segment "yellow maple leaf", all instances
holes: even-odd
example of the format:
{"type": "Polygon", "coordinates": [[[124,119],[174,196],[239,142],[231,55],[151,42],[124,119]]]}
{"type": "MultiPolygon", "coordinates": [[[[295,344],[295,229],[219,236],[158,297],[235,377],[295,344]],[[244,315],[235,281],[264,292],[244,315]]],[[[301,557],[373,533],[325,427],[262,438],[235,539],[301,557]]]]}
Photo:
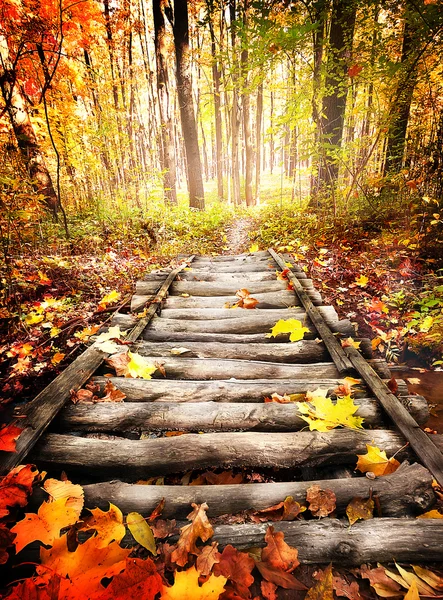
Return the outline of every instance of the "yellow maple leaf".
{"type": "Polygon", "coordinates": [[[327,390],[318,389],[313,392],[307,392],[307,401],[296,404],[301,415],[299,416],[308,423],[311,431],[316,430],[321,432],[325,432],[340,426],[356,429],[362,428],[363,418],[353,416],[358,409],[350,395],[338,398],[335,405],[327,395],[327,390]]]}
{"type": "Polygon", "coordinates": [[[119,300],[121,296],[121,293],[116,291],[115,289],[108,294],[103,297],[99,303],[99,308],[104,308],[110,304],[111,304],[119,300]]]}
{"type": "Polygon", "coordinates": [[[341,344],[343,348],[349,347],[353,347],[357,349],[359,349],[361,344],[361,342],[359,342],[355,341],[352,337],[348,337],[348,338],[341,340],[341,344]]]}
{"type": "Polygon", "coordinates": [[[43,314],[39,314],[36,312],[31,312],[25,317],[25,321],[27,325],[32,325],[37,324],[43,321],[44,320],[44,316],[43,314]]]}
{"type": "Polygon", "coordinates": [[[259,250],[259,245],[256,243],[255,243],[250,246],[249,251],[251,253],[258,252],[259,250]]]}
{"type": "Polygon", "coordinates": [[[360,277],[358,278],[356,278],[355,283],[359,286],[363,288],[364,286],[365,288],[369,280],[365,275],[360,275],[360,277]]]}
{"type": "Polygon", "coordinates": [[[157,370],[156,366],[150,363],[143,357],[137,353],[133,353],[129,350],[128,355],[130,360],[127,366],[128,373],[131,377],[136,378],[151,379],[151,375],[157,370]]]}
{"type": "Polygon", "coordinates": [[[417,518],[424,519],[443,519],[443,514],[438,511],[438,510],[435,509],[418,516],[417,518]]]}
{"type": "Polygon", "coordinates": [[[266,334],[266,337],[275,337],[280,334],[284,334],[289,333],[290,335],[289,340],[292,342],[298,341],[303,339],[304,333],[308,333],[310,331],[309,328],[303,327],[302,323],[297,319],[290,319],[286,320],[280,319],[274,326],[269,334],[266,334]]]}
{"type": "Polygon", "coordinates": [[[52,338],[57,336],[61,331],[61,329],[57,327],[53,326],[50,330],[50,337],[52,338]]]}
{"type": "Polygon", "coordinates": [[[113,339],[121,339],[121,337],[125,336],[126,332],[121,331],[119,326],[117,325],[118,326],[113,326],[108,328],[108,330],[100,334],[95,340],[97,344],[113,339]]]}
{"type": "Polygon", "coordinates": [[[64,353],[56,352],[51,359],[52,364],[55,365],[59,364],[63,359],[64,359],[65,355],[64,353]]]}
{"type": "Polygon", "coordinates": [[[185,571],[175,572],[173,587],[164,587],[162,591],[161,600],[217,600],[224,591],[227,578],[223,576],[215,576],[213,573],[201,587],[198,584],[199,573],[194,566],[185,571]]]}
{"type": "Polygon", "coordinates": [[[83,330],[74,334],[74,336],[82,341],[86,341],[100,329],[100,325],[95,325],[97,326],[92,326],[84,328],[83,330]]]}
{"type": "Polygon", "coordinates": [[[380,450],[378,447],[367,445],[367,455],[358,455],[358,461],[356,467],[356,469],[363,473],[370,472],[377,476],[387,475],[394,472],[399,468],[400,464],[395,458],[388,459],[385,451],[380,450]]]}
{"type": "Polygon", "coordinates": [[[99,508],[92,509],[88,509],[92,516],[83,518],[82,530],[94,530],[98,538],[96,547],[105,548],[114,540],[120,543],[126,533],[126,529],[123,523],[123,515],[119,508],[111,503],[109,503],[109,511],[104,511],[99,508]]]}

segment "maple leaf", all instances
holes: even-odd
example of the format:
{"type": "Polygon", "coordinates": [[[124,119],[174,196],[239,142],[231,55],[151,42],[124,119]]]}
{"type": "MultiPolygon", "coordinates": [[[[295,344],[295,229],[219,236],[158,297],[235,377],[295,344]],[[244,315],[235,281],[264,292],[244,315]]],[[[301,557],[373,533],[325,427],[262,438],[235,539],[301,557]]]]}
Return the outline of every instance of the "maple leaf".
{"type": "Polygon", "coordinates": [[[258,300],[250,296],[249,290],[243,288],[237,291],[236,296],[240,299],[231,306],[228,307],[232,309],[236,308],[254,309],[259,302],[258,300]]]}
{"type": "Polygon", "coordinates": [[[354,64],[348,68],[348,76],[351,78],[358,76],[363,69],[364,68],[360,65],[354,64]]]}
{"type": "Polygon", "coordinates": [[[353,392],[352,387],[357,384],[361,383],[361,380],[350,377],[347,377],[342,380],[342,383],[335,388],[332,392],[337,396],[347,396],[352,395],[353,392]]]}
{"type": "Polygon", "coordinates": [[[336,497],[334,492],[328,489],[322,490],[319,485],[311,485],[307,491],[307,500],[309,503],[309,509],[314,517],[326,517],[336,509],[336,497]]]}
{"type": "Polygon", "coordinates": [[[212,574],[207,581],[201,586],[198,585],[199,571],[193,566],[187,570],[180,572],[176,571],[174,577],[174,585],[171,587],[163,587],[161,600],[217,600],[224,591],[227,579],[222,576],[216,576],[212,574]]]}
{"type": "Polygon", "coordinates": [[[251,518],[254,522],[279,521],[293,521],[298,515],[306,510],[306,507],[301,505],[294,500],[292,496],[288,496],[285,500],[271,507],[257,511],[251,514],[251,518]]]}
{"type": "Polygon", "coordinates": [[[271,333],[267,334],[266,333],[266,337],[275,337],[281,334],[290,334],[289,339],[292,343],[303,339],[304,333],[308,333],[310,330],[302,325],[302,323],[297,319],[290,319],[286,320],[280,319],[274,326],[271,330],[271,333]]]}
{"type": "Polygon", "coordinates": [[[338,597],[345,597],[351,600],[364,600],[360,594],[359,586],[356,581],[349,583],[341,576],[333,576],[333,589],[338,597]]]}
{"type": "Polygon", "coordinates": [[[84,594],[89,598],[105,590],[100,582],[105,577],[111,577],[118,574],[124,569],[127,558],[132,549],[122,549],[117,542],[111,542],[107,547],[101,547],[99,536],[93,536],[78,546],[74,552],[69,551],[66,533],[60,538],[55,540],[51,549],[40,548],[41,566],[37,567],[37,572],[42,575],[55,573],[64,578],[69,577],[77,592],[84,594]]]}
{"type": "Polygon", "coordinates": [[[14,542],[17,553],[21,551],[23,547],[34,541],[38,540],[47,545],[53,544],[60,536],[60,530],[76,523],[79,517],[80,513],[77,509],[68,505],[68,498],[60,498],[52,502],[44,502],[39,508],[37,514],[31,513],[26,513],[25,518],[17,523],[11,530],[16,536],[14,542]]]}
{"type": "Polygon", "coordinates": [[[65,355],[64,353],[56,352],[51,359],[51,363],[54,365],[56,365],[60,363],[65,357],[65,355]]]}
{"type": "Polygon", "coordinates": [[[80,514],[84,505],[84,492],[81,485],[71,483],[67,478],[62,481],[55,479],[47,479],[44,484],[43,487],[50,496],[52,501],[62,498],[66,498],[68,500],[65,506],[75,509],[80,514]]]}
{"type": "Polygon", "coordinates": [[[369,281],[368,277],[367,277],[364,275],[360,275],[359,277],[355,279],[355,283],[359,286],[363,288],[364,287],[366,287],[369,281]]]}
{"type": "Polygon", "coordinates": [[[259,251],[259,245],[256,243],[255,243],[251,245],[249,249],[249,253],[254,253],[259,251]]]}
{"type": "Polygon", "coordinates": [[[174,550],[171,556],[172,561],[180,566],[184,566],[188,561],[188,555],[193,554],[198,555],[202,551],[195,545],[199,537],[205,543],[213,534],[213,529],[207,517],[206,512],[209,506],[205,503],[199,505],[192,503],[193,510],[186,518],[192,522],[181,528],[181,531],[176,550],[174,550]]]}
{"type": "Polygon", "coordinates": [[[126,532],[126,528],[123,524],[123,515],[119,508],[111,503],[108,511],[104,511],[98,508],[92,509],[88,509],[92,516],[83,519],[82,529],[87,531],[92,530],[96,531],[97,539],[97,544],[100,548],[108,546],[112,541],[121,542],[126,532]]]}
{"type": "Polygon", "coordinates": [[[44,319],[44,314],[39,313],[35,312],[32,312],[25,316],[25,321],[27,325],[32,325],[37,324],[43,321],[44,319]]]}
{"type": "Polygon", "coordinates": [[[14,425],[2,425],[0,428],[0,451],[9,452],[16,452],[16,441],[19,437],[23,429],[18,427],[14,425]]]}
{"type": "Polygon", "coordinates": [[[358,461],[356,467],[356,469],[363,473],[370,472],[377,476],[381,476],[390,474],[394,472],[399,468],[400,464],[395,458],[388,459],[385,451],[381,451],[378,447],[367,445],[367,455],[358,455],[358,461]]]}
{"type": "Polygon", "coordinates": [[[386,575],[384,567],[378,567],[374,569],[371,569],[364,565],[360,568],[360,573],[361,577],[369,580],[370,584],[374,589],[378,595],[385,598],[392,597],[398,598],[400,595],[401,586],[386,575]]]}
{"type": "Polygon", "coordinates": [[[278,597],[276,593],[277,587],[274,583],[268,581],[262,580],[260,586],[262,595],[265,600],[278,600],[278,597]]]}
{"type": "Polygon", "coordinates": [[[105,593],[99,596],[98,600],[127,600],[131,598],[139,598],[145,600],[154,600],[157,594],[163,590],[163,583],[154,563],[150,558],[143,560],[136,558],[127,558],[125,569],[120,573],[115,575],[107,588],[105,593]]]}
{"type": "Polygon", "coordinates": [[[92,326],[84,328],[82,331],[74,333],[74,336],[82,341],[86,341],[99,330],[101,326],[99,325],[95,325],[97,326],[92,326]]]}
{"type": "Polygon", "coordinates": [[[306,402],[297,403],[301,418],[307,422],[311,431],[314,430],[325,432],[339,426],[348,427],[354,429],[362,428],[363,418],[353,416],[359,407],[355,405],[351,396],[339,397],[335,404],[327,396],[327,390],[319,389],[312,392],[307,392],[306,396],[307,400],[306,402]]]}
{"type": "Polygon", "coordinates": [[[351,500],[346,509],[346,514],[349,520],[351,526],[359,520],[368,520],[373,518],[374,502],[371,497],[366,499],[356,497],[351,500]]]}
{"type": "Polygon", "coordinates": [[[7,550],[7,548],[13,546],[14,534],[4,525],[0,523],[0,565],[4,564],[8,561],[9,557],[7,550]]]}
{"type": "Polygon", "coordinates": [[[330,564],[325,570],[321,579],[317,582],[315,586],[310,589],[309,590],[304,600],[333,600],[333,584],[332,567],[330,564]]]}
{"type": "Polygon", "coordinates": [[[137,512],[132,512],[127,515],[126,523],[129,529],[136,542],[141,545],[154,555],[157,554],[156,542],[152,531],[145,519],[137,512]]]}
{"type": "Polygon", "coordinates": [[[348,337],[348,338],[341,340],[341,344],[343,348],[349,347],[353,347],[357,349],[359,349],[361,344],[361,342],[359,342],[355,341],[352,337],[348,337]]]}
{"type": "Polygon", "coordinates": [[[231,545],[227,545],[220,556],[218,563],[214,565],[213,571],[215,575],[220,575],[227,579],[232,583],[233,589],[237,594],[243,598],[249,597],[249,588],[255,580],[251,573],[255,565],[254,560],[246,553],[239,551],[231,545]]]}
{"type": "Polygon", "coordinates": [[[7,475],[0,479],[0,519],[8,515],[10,507],[18,506],[22,507],[27,504],[28,496],[32,491],[33,485],[39,481],[44,475],[40,474],[34,465],[21,465],[11,470],[7,475]]]}
{"type": "Polygon", "coordinates": [[[384,313],[388,314],[389,310],[385,304],[381,300],[376,297],[373,297],[370,304],[368,308],[371,312],[380,313],[384,313]]]}
{"type": "Polygon", "coordinates": [[[116,388],[114,384],[110,381],[107,381],[104,390],[105,394],[102,398],[98,398],[97,402],[122,402],[126,398],[126,394],[116,388]]]}
{"type": "Polygon", "coordinates": [[[106,359],[106,362],[113,367],[116,371],[117,376],[121,376],[135,378],[151,379],[151,375],[157,370],[157,366],[150,363],[143,357],[138,354],[129,351],[118,354],[106,359]]]}
{"type": "Polygon", "coordinates": [[[98,310],[104,310],[109,304],[113,304],[121,298],[121,293],[114,290],[102,298],[98,305],[98,310]]]}
{"type": "Polygon", "coordinates": [[[218,551],[218,542],[212,542],[211,545],[204,546],[201,553],[197,558],[196,563],[196,567],[199,572],[202,576],[208,576],[211,572],[215,564],[220,562],[221,555],[218,551]]]}

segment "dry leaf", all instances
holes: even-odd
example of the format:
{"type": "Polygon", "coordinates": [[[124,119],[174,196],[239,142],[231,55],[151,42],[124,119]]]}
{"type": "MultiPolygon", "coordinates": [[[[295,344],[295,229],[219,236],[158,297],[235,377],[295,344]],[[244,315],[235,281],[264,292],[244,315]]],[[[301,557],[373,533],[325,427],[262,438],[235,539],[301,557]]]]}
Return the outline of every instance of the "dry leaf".
{"type": "Polygon", "coordinates": [[[199,538],[205,543],[213,534],[213,529],[207,517],[206,512],[208,505],[205,503],[199,505],[192,503],[193,511],[186,517],[192,522],[188,525],[184,526],[181,530],[180,536],[177,543],[177,547],[173,552],[171,556],[172,561],[180,566],[184,566],[188,561],[188,555],[191,554],[199,555],[202,550],[195,545],[199,538]]]}
{"type": "Polygon", "coordinates": [[[367,520],[373,518],[374,505],[374,501],[370,498],[365,499],[358,497],[354,497],[348,505],[346,509],[346,514],[348,517],[351,526],[359,520],[367,520]]]}
{"type": "Polygon", "coordinates": [[[319,485],[314,485],[308,488],[306,500],[309,502],[309,509],[314,517],[325,517],[332,513],[336,508],[336,497],[334,492],[330,489],[322,490],[319,485]]]}

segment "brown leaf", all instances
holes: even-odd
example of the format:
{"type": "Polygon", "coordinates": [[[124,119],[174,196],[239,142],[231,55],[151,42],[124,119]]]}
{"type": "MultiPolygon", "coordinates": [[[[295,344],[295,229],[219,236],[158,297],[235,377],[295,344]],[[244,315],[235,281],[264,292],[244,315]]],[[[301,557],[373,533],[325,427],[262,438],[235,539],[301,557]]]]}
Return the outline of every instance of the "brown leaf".
{"type": "Polygon", "coordinates": [[[284,501],[268,508],[253,512],[250,516],[251,520],[258,523],[258,522],[273,521],[275,522],[284,520],[285,521],[292,521],[302,512],[307,509],[303,506],[303,508],[298,502],[294,501],[293,496],[288,496],[284,501]]]}
{"type": "Polygon", "coordinates": [[[218,542],[214,542],[209,546],[205,546],[202,550],[201,554],[197,557],[196,566],[201,575],[207,576],[211,573],[212,569],[215,564],[220,562],[221,555],[218,551],[218,542]]]}
{"type": "Polygon", "coordinates": [[[387,576],[383,567],[379,567],[371,570],[367,565],[363,565],[359,570],[361,577],[369,580],[370,584],[378,595],[385,598],[394,597],[399,597],[401,594],[401,586],[395,582],[389,577],[387,576]]]}
{"type": "Polygon", "coordinates": [[[156,519],[159,517],[163,510],[165,505],[165,498],[162,498],[162,499],[154,509],[151,513],[147,520],[150,524],[151,523],[156,519]]]}
{"type": "Polygon", "coordinates": [[[116,388],[111,381],[107,381],[105,385],[104,391],[105,395],[101,398],[97,399],[97,402],[122,402],[126,398],[126,394],[116,388]]]}
{"type": "Polygon", "coordinates": [[[319,485],[314,485],[307,489],[307,500],[309,503],[309,509],[314,517],[326,517],[336,509],[336,497],[334,492],[330,489],[322,490],[319,485]]]}
{"type": "Polygon", "coordinates": [[[346,512],[351,526],[357,521],[360,520],[367,520],[373,518],[374,505],[374,501],[370,498],[365,499],[358,497],[354,497],[348,505],[346,509],[346,512]]]}
{"type": "Polygon", "coordinates": [[[213,534],[213,529],[207,517],[206,512],[209,506],[205,503],[199,505],[192,503],[193,511],[186,517],[192,522],[188,525],[182,527],[176,550],[173,552],[171,557],[173,562],[180,566],[184,566],[188,561],[188,555],[191,554],[199,555],[202,550],[195,545],[199,538],[204,542],[208,540],[213,534]]]}
{"type": "Polygon", "coordinates": [[[150,524],[151,529],[155,538],[164,539],[168,537],[177,533],[176,523],[176,519],[168,520],[159,519],[154,522],[150,524]]]}
{"type": "Polygon", "coordinates": [[[284,540],[284,532],[276,532],[273,526],[269,526],[265,536],[266,546],[262,551],[261,557],[262,561],[267,563],[271,566],[291,573],[299,564],[298,557],[298,550],[289,546],[284,540]]]}
{"type": "Polygon", "coordinates": [[[255,580],[251,573],[255,565],[254,561],[247,553],[241,552],[236,549],[231,545],[227,545],[220,556],[219,563],[214,565],[213,572],[217,576],[221,575],[227,578],[233,585],[234,591],[243,598],[249,598],[249,588],[255,580]]]}
{"type": "Polygon", "coordinates": [[[105,360],[105,362],[115,369],[117,376],[126,376],[128,372],[127,366],[131,360],[127,352],[117,354],[113,355],[105,360]]]}
{"type": "Polygon", "coordinates": [[[266,562],[260,561],[255,563],[257,568],[262,576],[265,580],[285,589],[300,590],[304,590],[307,588],[303,584],[294,577],[294,575],[279,568],[271,565],[266,562]]]}
{"type": "Polygon", "coordinates": [[[398,384],[396,379],[395,376],[392,376],[390,380],[388,381],[387,386],[391,392],[395,395],[397,395],[398,389],[398,384]]]}
{"type": "Polygon", "coordinates": [[[261,582],[261,591],[262,595],[265,600],[278,600],[278,598],[276,592],[277,586],[273,583],[265,580],[261,582]]]}
{"type": "Polygon", "coordinates": [[[252,297],[248,297],[244,299],[242,304],[242,308],[247,309],[255,309],[256,305],[260,302],[258,300],[252,297]]]}
{"type": "Polygon", "coordinates": [[[337,596],[346,598],[349,600],[362,600],[362,597],[359,592],[359,588],[358,583],[354,581],[350,583],[341,576],[337,575],[333,577],[333,588],[337,596]]]}
{"type": "Polygon", "coordinates": [[[94,395],[92,391],[85,389],[81,389],[77,390],[71,389],[70,392],[70,397],[71,401],[75,404],[80,403],[92,403],[93,401],[94,395]]]}
{"type": "Polygon", "coordinates": [[[218,474],[217,474],[210,471],[203,474],[202,477],[204,477],[207,483],[211,485],[228,485],[239,484],[243,483],[244,479],[242,472],[234,475],[232,471],[224,471],[218,474]]]}
{"type": "Polygon", "coordinates": [[[322,578],[318,581],[316,585],[309,590],[306,596],[305,600],[333,600],[333,586],[332,567],[330,564],[323,573],[322,578]]]}

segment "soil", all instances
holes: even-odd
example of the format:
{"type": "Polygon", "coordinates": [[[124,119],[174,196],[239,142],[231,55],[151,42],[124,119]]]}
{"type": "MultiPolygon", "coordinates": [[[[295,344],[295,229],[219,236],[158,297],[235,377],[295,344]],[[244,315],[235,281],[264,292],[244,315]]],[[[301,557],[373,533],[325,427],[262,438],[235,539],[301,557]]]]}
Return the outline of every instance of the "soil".
{"type": "Polygon", "coordinates": [[[221,253],[225,255],[234,254],[240,254],[248,251],[250,245],[249,232],[252,228],[253,224],[253,218],[238,218],[231,225],[226,228],[226,234],[227,238],[226,249],[221,253]]]}

